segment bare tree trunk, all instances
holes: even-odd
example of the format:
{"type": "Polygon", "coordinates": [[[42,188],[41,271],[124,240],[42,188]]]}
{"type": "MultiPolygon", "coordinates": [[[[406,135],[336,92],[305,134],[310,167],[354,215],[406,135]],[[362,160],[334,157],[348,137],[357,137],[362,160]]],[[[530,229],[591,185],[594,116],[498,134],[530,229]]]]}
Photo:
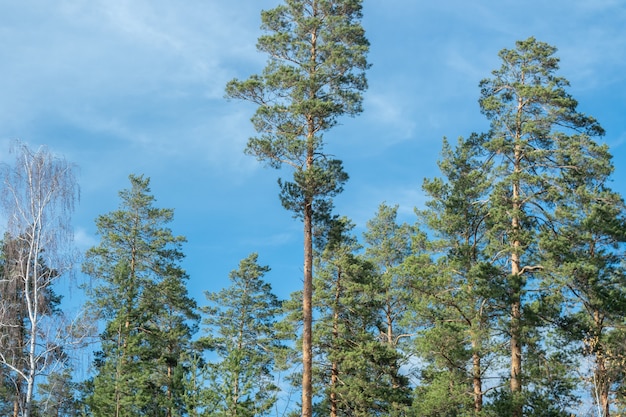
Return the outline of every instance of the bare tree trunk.
{"type": "MultiPolygon", "coordinates": [[[[518,240],[514,244],[514,249],[511,256],[512,266],[511,270],[512,284],[511,322],[510,327],[511,372],[510,387],[513,403],[513,417],[522,417],[522,410],[521,395],[522,387],[521,378],[522,356],[521,333],[521,279],[519,263],[519,256],[516,251],[519,244],[518,240]]],[[[514,219],[515,225],[518,219],[514,219]]]]}
{"type": "Polygon", "coordinates": [[[517,121],[515,134],[514,163],[513,169],[515,177],[512,186],[511,226],[513,239],[511,250],[511,313],[510,336],[511,362],[511,372],[510,387],[513,403],[512,417],[522,417],[523,406],[521,402],[521,396],[522,386],[521,379],[522,357],[521,332],[521,302],[522,282],[520,260],[521,243],[518,234],[521,228],[520,219],[520,212],[522,208],[520,201],[520,184],[517,176],[521,171],[521,165],[523,150],[520,144],[522,136],[522,120],[523,102],[519,97],[517,111],[517,121]]]}
{"type": "MultiPolygon", "coordinates": [[[[332,341],[336,344],[339,338],[339,307],[342,287],[341,286],[342,270],[340,266],[338,266],[334,305],[332,332],[332,341]]],[[[336,389],[339,381],[339,368],[337,360],[333,357],[331,367],[330,394],[330,417],[338,417],[338,409],[336,389]]]]}
{"type": "Polygon", "coordinates": [[[23,278],[25,282],[25,295],[28,313],[28,318],[30,325],[28,352],[28,371],[26,380],[27,386],[26,391],[25,402],[24,417],[30,417],[32,410],[32,402],[34,390],[35,377],[37,372],[37,353],[36,349],[38,340],[40,307],[39,286],[40,274],[37,257],[41,250],[39,243],[42,232],[38,219],[33,226],[30,234],[33,238],[29,241],[30,246],[26,259],[26,270],[23,278]]]}
{"type": "Polygon", "coordinates": [[[602,417],[610,417],[610,387],[611,383],[606,366],[604,351],[600,339],[603,327],[603,318],[601,314],[597,309],[593,313],[595,332],[592,349],[595,357],[594,383],[597,394],[598,405],[600,408],[602,417]]]}
{"type": "MultiPolygon", "coordinates": [[[[473,368],[472,372],[473,376],[473,385],[474,407],[474,411],[476,415],[479,415],[482,410],[483,400],[482,384],[481,361],[481,357],[479,353],[475,350],[473,354],[473,368]]],[[[472,343],[475,345],[475,342],[472,343]]]]}
{"type": "Polygon", "coordinates": [[[303,337],[302,348],[303,364],[302,387],[302,417],[312,417],[312,299],[313,287],[312,283],[313,279],[312,265],[313,261],[312,234],[312,203],[307,196],[304,209],[304,276],[303,299],[303,337]]]}
{"type": "MultiPolygon", "coordinates": [[[[313,216],[313,192],[309,188],[309,184],[305,184],[303,213],[304,233],[304,272],[303,295],[303,343],[302,347],[303,359],[302,394],[302,417],[312,417],[312,305],[313,283],[313,243],[312,238],[313,216]]],[[[311,170],[314,164],[314,141],[316,130],[316,125],[310,113],[307,117],[307,151],[305,168],[307,172],[311,170]]],[[[317,62],[317,31],[315,27],[311,34],[310,62],[313,64],[317,62]]],[[[315,16],[317,7],[314,0],[311,11],[315,16]]],[[[315,73],[315,64],[310,70],[312,77],[315,73]]],[[[312,91],[309,95],[314,99],[317,93],[312,91]]]]}

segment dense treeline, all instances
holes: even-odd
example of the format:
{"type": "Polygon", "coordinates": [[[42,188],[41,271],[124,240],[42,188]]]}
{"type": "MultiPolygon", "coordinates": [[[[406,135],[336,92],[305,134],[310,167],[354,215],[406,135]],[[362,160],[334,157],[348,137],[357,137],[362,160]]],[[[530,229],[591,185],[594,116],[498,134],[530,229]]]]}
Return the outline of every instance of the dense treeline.
{"type": "Polygon", "coordinates": [[[334,212],[332,201],[347,179],[341,161],[325,153],[323,134],[336,124],[338,116],[359,114],[366,78],[368,42],[360,25],[361,0],[286,0],[284,5],[261,14],[267,34],[259,39],[259,50],[271,56],[262,74],[228,83],[227,96],[250,101],[259,106],[252,120],[259,136],[251,138],[245,151],[274,167],[293,167],[293,179],[279,181],[281,202],[303,222],[304,256],[303,289],[280,301],[271,290],[269,266],[259,264],[259,254],[250,254],[230,273],[230,285],[218,292],[207,292],[205,300],[192,300],[186,289],[187,275],[182,266],[185,238],[170,231],[174,210],[156,207],[147,176],[130,175],[130,187],[119,192],[119,208],[96,219],[99,243],[85,253],[81,268],[91,281],[85,289],[88,316],[75,320],[65,317],[54,285],[72,261],[69,221],[78,193],[72,165],[43,148],[34,151],[18,143],[15,164],[2,166],[4,218],[9,219],[1,247],[0,292],[0,414],[10,416],[297,416],[515,416],[552,417],[625,415],[626,409],[624,382],[626,363],[626,277],[623,258],[626,239],[626,207],[621,196],[609,188],[613,167],[609,149],[597,140],[605,134],[597,120],[580,112],[559,69],[556,48],[530,37],[499,53],[502,65],[480,83],[479,105],[491,128],[451,142],[443,138],[438,177],[424,179],[425,206],[417,209],[414,224],[398,222],[398,207],[382,203],[359,237],[351,220],[334,212]],[[72,349],[84,349],[83,339],[98,339],[91,378],[77,382],[73,376],[72,349]]]}

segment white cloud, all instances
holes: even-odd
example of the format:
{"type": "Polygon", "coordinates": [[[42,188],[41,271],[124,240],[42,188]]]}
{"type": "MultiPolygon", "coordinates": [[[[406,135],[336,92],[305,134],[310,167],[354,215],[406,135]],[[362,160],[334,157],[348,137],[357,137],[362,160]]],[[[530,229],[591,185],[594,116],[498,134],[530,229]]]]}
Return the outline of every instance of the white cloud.
{"type": "Polygon", "coordinates": [[[83,253],[90,248],[98,244],[99,241],[96,236],[89,233],[85,228],[81,227],[76,227],[74,231],[74,243],[78,250],[83,253]]]}
{"type": "Polygon", "coordinates": [[[386,132],[387,139],[384,143],[388,145],[409,138],[414,134],[416,126],[408,100],[397,90],[394,91],[394,83],[389,83],[387,91],[371,91],[366,95],[364,105],[367,111],[363,116],[366,118],[367,122],[386,132]]]}

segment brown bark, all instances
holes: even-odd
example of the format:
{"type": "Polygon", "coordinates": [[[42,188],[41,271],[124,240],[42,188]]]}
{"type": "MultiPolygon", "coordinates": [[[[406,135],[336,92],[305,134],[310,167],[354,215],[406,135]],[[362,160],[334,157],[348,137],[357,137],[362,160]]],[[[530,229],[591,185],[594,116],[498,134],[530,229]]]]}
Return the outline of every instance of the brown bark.
{"type": "Polygon", "coordinates": [[[610,417],[610,382],[605,360],[604,352],[601,345],[600,336],[602,332],[603,324],[603,318],[601,314],[597,309],[593,313],[594,324],[595,328],[595,335],[593,343],[593,349],[595,356],[594,384],[597,392],[597,398],[603,417],[610,417]]]}
{"type": "Polygon", "coordinates": [[[474,351],[473,356],[473,385],[474,407],[474,411],[476,415],[479,415],[482,409],[483,401],[482,383],[481,366],[481,359],[480,354],[476,351],[474,351]]]}
{"type": "Polygon", "coordinates": [[[512,187],[512,215],[511,224],[513,240],[511,250],[511,270],[512,288],[510,338],[511,360],[511,372],[510,389],[514,403],[512,413],[512,417],[522,417],[522,404],[520,400],[520,396],[522,389],[521,378],[522,356],[521,333],[521,275],[520,256],[521,244],[518,234],[520,230],[520,210],[522,209],[520,199],[520,184],[517,175],[521,173],[521,165],[523,150],[521,146],[523,101],[521,97],[518,97],[517,118],[515,130],[514,166],[513,170],[514,176],[512,187]]]}
{"type": "Polygon", "coordinates": [[[21,380],[18,379],[16,382],[16,396],[13,403],[13,417],[19,417],[20,405],[20,400],[22,388],[22,384],[21,380]]]}
{"type": "MultiPolygon", "coordinates": [[[[302,391],[302,417],[312,417],[312,305],[313,283],[313,246],[312,237],[313,215],[313,190],[309,189],[308,179],[304,191],[303,221],[304,225],[304,273],[303,296],[303,342],[302,346],[303,360],[302,391]]],[[[312,114],[308,114],[307,119],[307,154],[305,167],[306,171],[310,170],[314,163],[314,139],[316,131],[316,125],[312,114]]],[[[312,66],[309,70],[311,79],[315,74],[317,58],[317,29],[313,28],[311,36],[310,62],[312,66]]],[[[314,0],[312,7],[312,12],[315,16],[317,6],[314,0]]],[[[311,99],[315,98],[316,92],[312,90],[309,94],[311,99]]]]}
{"type": "Polygon", "coordinates": [[[302,386],[302,417],[312,417],[312,294],[313,290],[312,285],[313,276],[312,271],[313,252],[312,247],[312,203],[308,197],[304,209],[304,277],[303,300],[303,332],[302,351],[303,363],[302,386]]]}
{"type": "MultiPolygon", "coordinates": [[[[313,212],[313,198],[310,190],[305,189],[304,206],[303,210],[304,230],[304,274],[303,297],[303,342],[302,346],[303,362],[302,391],[302,417],[312,417],[312,306],[313,284],[313,244],[312,240],[313,212]]],[[[306,165],[309,170],[313,165],[313,147],[312,143],[314,134],[314,125],[311,117],[309,117],[309,127],[307,160],[306,165]]]]}
{"type": "MultiPolygon", "coordinates": [[[[339,367],[336,359],[333,359],[331,366],[330,397],[330,417],[337,417],[338,413],[337,397],[336,392],[339,376],[339,367]]],[[[333,322],[332,337],[333,343],[337,343],[339,336],[339,304],[341,293],[341,280],[342,272],[341,267],[338,267],[335,297],[335,303],[333,315],[333,322]]]]}

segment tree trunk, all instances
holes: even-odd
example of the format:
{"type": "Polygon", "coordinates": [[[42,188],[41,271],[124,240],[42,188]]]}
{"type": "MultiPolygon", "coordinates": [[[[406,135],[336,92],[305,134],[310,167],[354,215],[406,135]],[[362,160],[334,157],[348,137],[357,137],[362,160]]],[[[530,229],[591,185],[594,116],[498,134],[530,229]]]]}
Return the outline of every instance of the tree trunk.
{"type": "MultiPolygon", "coordinates": [[[[521,280],[519,264],[519,256],[516,251],[519,244],[518,240],[514,244],[514,251],[511,256],[512,264],[512,268],[511,272],[512,278],[512,296],[511,313],[510,338],[511,360],[511,372],[510,387],[513,403],[512,417],[522,417],[522,408],[521,395],[522,387],[521,378],[522,356],[521,333],[521,280]]],[[[518,220],[514,218],[514,223],[518,220]]]]}
{"type": "Polygon", "coordinates": [[[28,369],[26,381],[27,385],[24,408],[24,417],[30,417],[32,412],[32,403],[34,391],[35,376],[37,372],[37,354],[36,349],[39,336],[38,332],[39,308],[39,304],[40,300],[38,294],[39,286],[37,279],[40,275],[37,266],[37,259],[33,262],[32,258],[36,258],[30,254],[41,252],[37,241],[40,230],[33,226],[33,234],[35,242],[30,241],[30,249],[27,258],[26,272],[24,277],[25,281],[25,296],[27,304],[28,314],[28,319],[30,323],[30,327],[28,355],[28,369]],[[32,273],[30,269],[34,262],[32,273]]]}
{"type": "Polygon", "coordinates": [[[481,363],[481,359],[480,355],[476,350],[476,342],[471,343],[474,345],[473,360],[473,385],[474,407],[474,411],[476,415],[480,415],[482,409],[483,399],[482,386],[481,363]]]}
{"type": "Polygon", "coordinates": [[[518,398],[521,391],[521,375],[522,357],[520,335],[521,330],[520,321],[521,320],[520,301],[518,294],[515,294],[511,309],[511,337],[510,341],[511,355],[511,373],[510,388],[515,404],[514,417],[521,417],[521,406],[518,408],[518,398]]]}
{"type": "Polygon", "coordinates": [[[522,119],[523,103],[521,98],[518,98],[517,121],[515,134],[514,163],[513,171],[514,177],[512,188],[511,226],[513,239],[511,250],[511,323],[510,327],[511,373],[510,387],[513,404],[512,417],[522,417],[522,410],[521,393],[522,389],[521,378],[522,357],[521,334],[521,293],[522,289],[520,259],[521,244],[518,234],[521,228],[520,219],[520,212],[522,208],[520,201],[520,184],[517,175],[521,173],[521,165],[523,150],[521,145],[522,131],[522,119]]]}
{"type": "MultiPolygon", "coordinates": [[[[304,194],[303,221],[304,225],[304,272],[303,295],[303,344],[302,348],[303,358],[302,403],[302,417],[312,417],[312,305],[313,283],[313,246],[312,237],[313,215],[313,190],[309,190],[308,178],[305,185],[304,194]]],[[[306,171],[310,171],[314,164],[314,140],[316,129],[316,125],[312,115],[307,114],[307,138],[306,171]]],[[[311,65],[310,72],[310,79],[316,73],[317,51],[317,28],[313,28],[311,35],[310,61],[311,65]]],[[[312,13],[316,16],[317,8],[316,1],[312,3],[312,13]]],[[[316,92],[311,90],[309,98],[315,98],[316,92]]]]}
{"type": "Polygon", "coordinates": [[[304,210],[304,275],[303,298],[303,332],[302,351],[303,363],[302,386],[302,417],[312,417],[312,314],[313,272],[312,267],[313,259],[312,236],[312,204],[311,200],[307,195],[304,210]]]}
{"type": "Polygon", "coordinates": [[[603,348],[600,341],[603,327],[603,318],[601,314],[598,310],[595,310],[593,314],[595,329],[595,335],[593,343],[593,349],[595,357],[594,383],[597,394],[598,405],[600,408],[602,417],[610,417],[610,399],[609,395],[610,387],[610,383],[605,360],[603,348]]]}
{"type": "MultiPolygon", "coordinates": [[[[330,417],[337,417],[338,415],[337,396],[335,391],[337,387],[339,376],[339,367],[336,358],[333,358],[331,366],[330,397],[330,417]]],[[[339,265],[337,273],[337,278],[335,296],[335,302],[333,316],[333,321],[332,340],[334,344],[338,344],[339,334],[339,308],[341,292],[341,282],[342,270],[339,265]]]]}
{"type": "Polygon", "coordinates": [[[21,390],[22,392],[21,384],[22,384],[20,379],[19,378],[16,382],[16,396],[13,403],[13,417],[19,417],[21,390]]]}

